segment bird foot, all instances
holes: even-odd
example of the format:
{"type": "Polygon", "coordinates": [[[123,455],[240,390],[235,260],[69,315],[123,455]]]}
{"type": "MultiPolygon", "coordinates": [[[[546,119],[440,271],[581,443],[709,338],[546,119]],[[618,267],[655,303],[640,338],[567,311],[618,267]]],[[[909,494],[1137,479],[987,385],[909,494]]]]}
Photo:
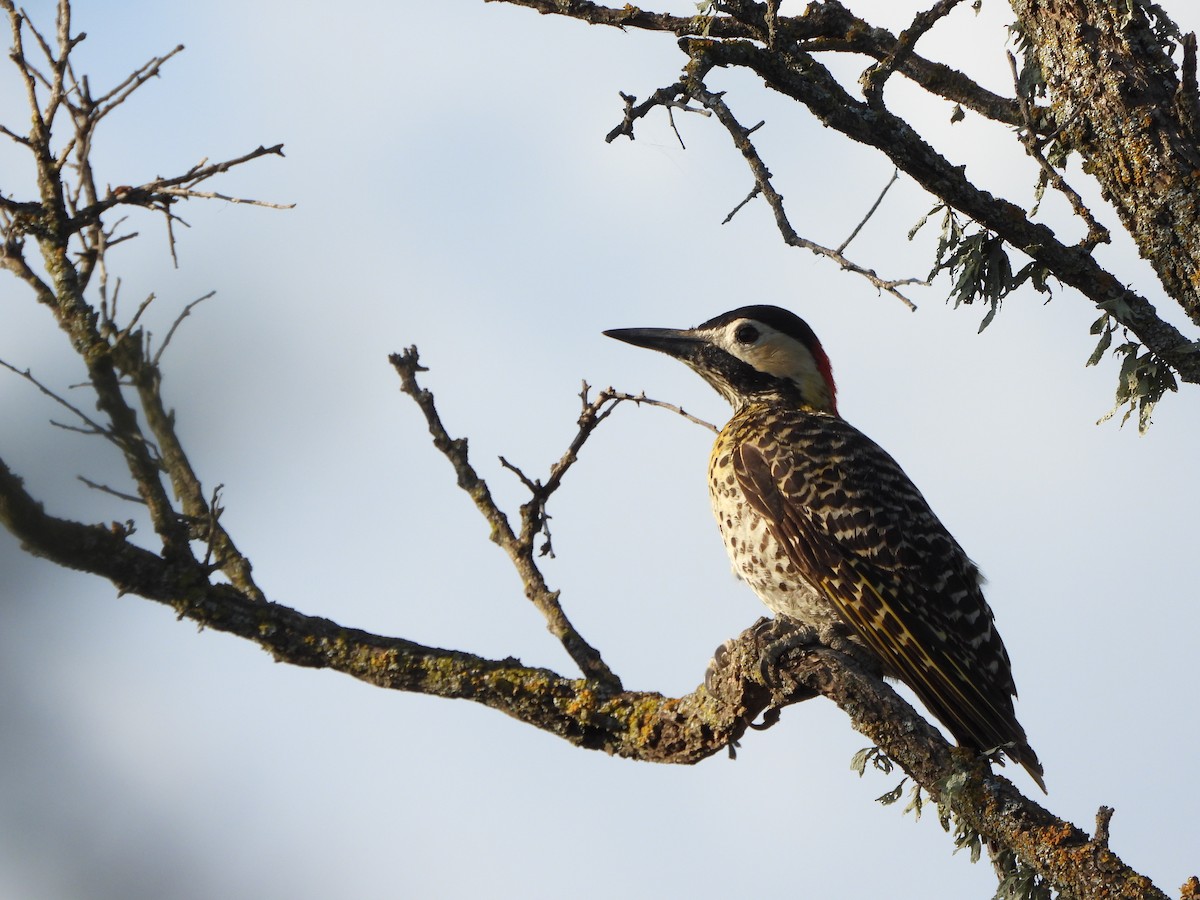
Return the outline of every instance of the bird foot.
{"type": "Polygon", "coordinates": [[[717,647],[707,667],[703,683],[710,692],[714,692],[718,678],[732,667],[740,665],[746,669],[745,662],[735,659],[736,652],[746,644],[748,636],[752,637],[756,646],[762,648],[756,665],[759,682],[765,684],[769,683],[768,671],[785,652],[806,643],[811,634],[801,626],[788,620],[765,618],[760,619],[743,634],[726,641],[717,647]]]}
{"type": "Polygon", "coordinates": [[[779,662],[791,651],[811,647],[822,643],[818,634],[814,629],[783,617],[768,619],[762,619],[750,629],[762,647],[758,662],[758,673],[762,682],[768,686],[773,686],[773,673],[779,662]]]}
{"type": "Polygon", "coordinates": [[[715,694],[718,682],[730,668],[736,667],[751,678],[771,690],[780,687],[774,672],[780,660],[789,652],[823,643],[815,630],[785,618],[762,618],[740,636],[725,642],[717,648],[707,668],[704,679],[705,688],[715,694]],[[745,659],[744,650],[757,651],[757,658],[745,659]]]}
{"type": "Polygon", "coordinates": [[[776,671],[779,661],[791,651],[823,644],[821,638],[814,629],[785,618],[762,618],[738,637],[725,642],[716,649],[705,673],[704,688],[713,695],[721,693],[721,682],[733,676],[742,686],[741,702],[746,705],[742,718],[748,727],[757,730],[765,730],[778,722],[781,714],[777,702],[784,705],[818,696],[817,690],[798,689],[795,684],[780,680],[776,671]],[[761,714],[761,721],[754,720],[761,714]]]}

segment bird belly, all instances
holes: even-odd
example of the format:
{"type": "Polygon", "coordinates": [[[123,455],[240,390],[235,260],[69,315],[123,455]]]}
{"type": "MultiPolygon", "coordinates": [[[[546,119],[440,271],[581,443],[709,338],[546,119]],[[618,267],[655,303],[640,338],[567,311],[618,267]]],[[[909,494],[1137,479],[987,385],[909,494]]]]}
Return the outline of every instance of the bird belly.
{"type": "Polygon", "coordinates": [[[735,573],[750,585],[765,605],[775,614],[785,616],[808,626],[818,628],[842,621],[830,601],[820,592],[804,579],[770,532],[761,516],[753,510],[743,497],[732,476],[720,477],[715,471],[710,479],[710,493],[716,518],[735,573]]]}

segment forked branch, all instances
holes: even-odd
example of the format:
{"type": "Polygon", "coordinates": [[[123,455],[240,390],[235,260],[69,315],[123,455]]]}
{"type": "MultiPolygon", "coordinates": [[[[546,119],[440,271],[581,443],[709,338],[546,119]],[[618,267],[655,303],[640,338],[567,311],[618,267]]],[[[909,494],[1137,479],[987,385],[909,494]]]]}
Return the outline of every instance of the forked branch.
{"type": "MultiPolygon", "coordinates": [[[[388,358],[401,379],[401,390],[415,401],[423,415],[435,446],[450,462],[456,474],[458,486],[469,495],[490,527],[491,539],[508,555],[524,585],[526,596],[546,619],[548,629],[561,643],[584,675],[611,690],[621,691],[621,682],[602,659],[600,652],[589,644],[569,621],[559,601],[559,592],[549,588],[535,560],[535,538],[543,530],[545,498],[558,486],[555,481],[547,492],[544,487],[523,510],[524,521],[519,532],[515,532],[508,518],[498,507],[485,480],[480,477],[469,460],[467,439],[451,438],[444,426],[437,411],[432,393],[418,384],[417,375],[427,370],[420,364],[417,348],[411,347],[388,358]]],[[[591,424],[581,424],[580,446],[586,436],[607,413],[596,411],[591,414],[591,424]]],[[[564,472],[572,459],[559,464],[564,472]]]]}

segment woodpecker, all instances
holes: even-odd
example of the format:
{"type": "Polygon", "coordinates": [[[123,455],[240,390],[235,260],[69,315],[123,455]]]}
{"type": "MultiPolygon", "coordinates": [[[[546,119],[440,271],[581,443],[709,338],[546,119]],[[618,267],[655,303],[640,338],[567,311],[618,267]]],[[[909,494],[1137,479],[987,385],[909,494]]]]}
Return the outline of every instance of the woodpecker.
{"type": "Polygon", "coordinates": [[[775,615],[817,629],[841,623],[854,639],[877,657],[886,676],[905,681],[961,745],[983,752],[999,750],[1024,767],[1044,792],[1043,770],[1014,713],[1015,688],[1010,660],[981,589],[981,573],[933,512],[915,485],[889,454],[838,415],[836,388],[829,359],[811,328],[799,316],[778,307],[761,305],[735,309],[690,329],[632,328],[605,331],[606,336],[673,356],[697,372],[733,406],[734,413],[715,440],[708,467],[710,500],[733,567],[775,615]]]}

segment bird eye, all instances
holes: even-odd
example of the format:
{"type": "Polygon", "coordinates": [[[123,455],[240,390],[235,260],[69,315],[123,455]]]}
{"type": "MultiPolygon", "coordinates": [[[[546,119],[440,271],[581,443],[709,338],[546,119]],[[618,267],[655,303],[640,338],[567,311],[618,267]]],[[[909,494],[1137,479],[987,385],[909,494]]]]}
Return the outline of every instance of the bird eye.
{"type": "Polygon", "coordinates": [[[737,328],[734,334],[735,340],[744,345],[749,345],[754,343],[759,338],[760,334],[757,328],[750,324],[743,324],[737,328]]]}

